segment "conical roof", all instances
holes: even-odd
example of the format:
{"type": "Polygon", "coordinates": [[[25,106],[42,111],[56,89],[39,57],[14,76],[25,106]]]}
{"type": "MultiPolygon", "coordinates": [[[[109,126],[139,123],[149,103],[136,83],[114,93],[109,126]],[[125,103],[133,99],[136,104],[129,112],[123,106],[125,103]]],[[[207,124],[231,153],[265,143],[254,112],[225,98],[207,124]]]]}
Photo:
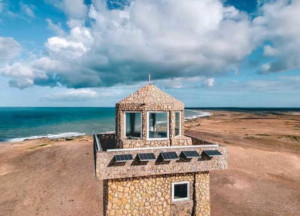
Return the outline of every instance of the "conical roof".
{"type": "Polygon", "coordinates": [[[117,106],[119,106],[122,108],[129,110],[132,108],[132,110],[140,109],[151,110],[180,110],[184,109],[184,104],[180,101],[151,84],[147,84],[133,93],[127,97],[118,102],[117,106]]]}

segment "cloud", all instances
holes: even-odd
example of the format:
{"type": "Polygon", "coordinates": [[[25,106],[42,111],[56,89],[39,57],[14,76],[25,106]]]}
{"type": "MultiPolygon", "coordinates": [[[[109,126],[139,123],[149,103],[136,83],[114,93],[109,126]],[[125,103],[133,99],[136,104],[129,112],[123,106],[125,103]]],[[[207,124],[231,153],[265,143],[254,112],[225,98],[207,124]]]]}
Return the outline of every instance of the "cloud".
{"type": "Polygon", "coordinates": [[[294,0],[278,0],[264,5],[261,10],[262,15],[254,19],[254,24],[259,26],[261,31],[257,33],[272,45],[264,46],[264,55],[268,57],[274,57],[261,67],[261,72],[263,73],[280,72],[288,70],[299,69],[300,67],[300,28],[297,27],[300,26],[300,1],[294,0]]]}
{"type": "Polygon", "coordinates": [[[240,92],[258,92],[260,93],[265,92],[263,93],[272,92],[278,92],[282,93],[287,92],[299,92],[300,88],[300,76],[295,75],[292,75],[288,76],[279,76],[275,78],[273,77],[267,77],[263,78],[258,76],[254,79],[248,80],[236,80],[232,79],[228,81],[224,82],[219,81],[220,84],[213,89],[220,91],[219,92],[227,91],[235,93],[233,94],[237,94],[240,92]]]}
{"type": "Polygon", "coordinates": [[[188,88],[207,87],[213,87],[215,82],[214,78],[207,78],[203,76],[198,76],[194,77],[186,77],[188,78],[183,77],[168,79],[163,79],[155,81],[154,80],[154,84],[162,88],[177,88],[175,89],[184,88],[188,88]]]}
{"type": "Polygon", "coordinates": [[[52,20],[48,18],[47,17],[46,21],[50,30],[52,30],[56,35],[60,36],[64,36],[66,34],[62,27],[61,23],[56,24],[52,22],[52,20]]]}
{"type": "Polygon", "coordinates": [[[87,7],[84,3],[84,0],[65,0],[63,1],[64,5],[64,9],[68,15],[74,18],[81,18],[85,16],[86,16],[87,12],[87,7]]]}
{"type": "Polygon", "coordinates": [[[18,55],[20,53],[21,47],[18,42],[16,42],[13,38],[7,37],[0,37],[0,63],[6,62],[12,59],[18,55]]]}
{"type": "Polygon", "coordinates": [[[206,80],[206,85],[209,87],[213,87],[215,82],[214,78],[210,78],[206,80]]]}
{"type": "Polygon", "coordinates": [[[86,4],[85,5],[84,0],[44,0],[46,3],[51,4],[60,9],[64,11],[69,17],[78,19],[83,18],[87,15],[88,8],[86,4]]]}
{"type": "Polygon", "coordinates": [[[261,10],[261,15],[253,20],[245,13],[238,10],[232,6],[224,6],[220,0],[156,0],[140,0],[125,4],[122,10],[108,8],[103,1],[94,1],[88,6],[81,0],[72,1],[44,0],[63,10],[68,16],[69,33],[63,33],[59,25],[53,24],[51,20],[47,21],[50,28],[57,32],[56,36],[49,38],[45,44],[45,54],[40,58],[21,62],[22,66],[16,71],[16,65],[7,65],[4,69],[0,69],[0,73],[12,79],[10,85],[23,88],[31,85],[52,86],[61,85],[71,88],[104,87],[117,85],[121,83],[126,85],[147,80],[148,74],[151,73],[153,80],[160,80],[167,86],[180,87],[184,86],[182,80],[187,78],[196,79],[203,79],[196,85],[214,87],[214,77],[233,71],[238,71],[239,66],[245,58],[266,41],[271,43],[263,49],[265,56],[273,58],[271,62],[266,62],[262,70],[266,72],[280,71],[297,67],[299,63],[299,47],[298,23],[300,19],[292,19],[291,15],[297,18],[296,12],[300,4],[295,1],[281,1],[264,5],[261,10]],[[39,64],[46,61],[48,64],[39,64]],[[290,57],[289,52],[294,54],[290,57]],[[26,73],[21,72],[28,69],[26,73]]]}
{"type": "Polygon", "coordinates": [[[91,99],[97,97],[97,92],[90,89],[68,89],[68,90],[61,92],[56,93],[48,96],[44,97],[44,99],[55,100],[62,101],[60,100],[73,101],[84,100],[91,99]]]}
{"type": "Polygon", "coordinates": [[[34,7],[34,6],[30,4],[25,4],[21,2],[20,4],[20,8],[23,13],[29,17],[33,18],[34,16],[35,18],[34,7]]]}
{"type": "MultiPolygon", "coordinates": [[[[43,72],[46,76],[42,83],[52,85],[56,82],[71,88],[109,86],[121,83],[127,84],[147,80],[148,73],[152,74],[153,79],[169,79],[182,77],[211,76],[222,74],[236,69],[245,56],[249,55],[254,48],[257,42],[251,38],[251,24],[247,15],[237,10],[233,7],[225,7],[218,0],[204,1],[189,0],[185,1],[177,0],[161,0],[155,1],[143,0],[133,2],[122,10],[109,10],[100,0],[89,6],[88,19],[91,25],[85,26],[83,20],[77,18],[83,16],[86,7],[80,0],[75,3],[76,12],[66,12],[70,15],[68,25],[70,29],[70,33],[64,36],[60,35],[49,38],[45,44],[48,54],[47,59],[61,63],[56,66],[62,65],[66,70],[59,67],[49,69],[45,67],[43,72]],[[233,35],[232,32],[239,32],[233,35]]],[[[35,85],[41,83],[41,78],[30,77],[35,85]]],[[[36,69],[32,63],[28,63],[34,72],[36,69]]],[[[68,5],[71,1],[64,1],[64,6],[68,5]]]]}
{"type": "Polygon", "coordinates": [[[264,55],[267,56],[271,57],[273,56],[277,56],[279,54],[278,50],[277,50],[273,47],[269,45],[265,45],[267,46],[264,46],[264,55]]]}

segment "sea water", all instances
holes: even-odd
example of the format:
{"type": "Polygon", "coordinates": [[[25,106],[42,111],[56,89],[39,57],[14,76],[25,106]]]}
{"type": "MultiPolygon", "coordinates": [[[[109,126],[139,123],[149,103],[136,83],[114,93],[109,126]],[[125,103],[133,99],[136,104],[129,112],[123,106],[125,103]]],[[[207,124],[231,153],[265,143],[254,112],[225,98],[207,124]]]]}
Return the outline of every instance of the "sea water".
{"type": "MultiPolygon", "coordinates": [[[[0,142],[10,142],[21,141],[27,139],[34,139],[43,137],[54,138],[68,137],[105,132],[110,131],[114,131],[115,127],[115,108],[111,107],[42,107],[6,107],[4,108],[0,108],[0,142]]],[[[192,110],[188,109],[184,111],[186,119],[189,119],[198,117],[209,116],[211,113],[198,110],[192,110]]]]}

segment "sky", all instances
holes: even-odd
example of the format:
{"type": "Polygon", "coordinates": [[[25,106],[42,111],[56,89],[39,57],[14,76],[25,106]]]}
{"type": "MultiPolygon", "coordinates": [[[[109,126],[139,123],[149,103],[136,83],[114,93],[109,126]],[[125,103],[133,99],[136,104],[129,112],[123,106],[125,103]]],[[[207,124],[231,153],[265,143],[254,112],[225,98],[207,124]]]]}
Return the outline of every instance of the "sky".
{"type": "Polygon", "coordinates": [[[151,74],[151,82],[163,90],[182,101],[189,107],[300,107],[300,0],[176,0],[21,0],[0,0],[0,106],[114,106],[116,102],[148,83],[148,74],[151,74]]]}

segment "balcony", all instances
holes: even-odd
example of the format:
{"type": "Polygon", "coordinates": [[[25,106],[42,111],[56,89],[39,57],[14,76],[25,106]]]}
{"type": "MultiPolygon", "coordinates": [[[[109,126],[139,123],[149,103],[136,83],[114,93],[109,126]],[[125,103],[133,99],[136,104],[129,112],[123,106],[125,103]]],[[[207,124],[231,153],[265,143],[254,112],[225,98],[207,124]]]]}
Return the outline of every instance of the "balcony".
{"type": "Polygon", "coordinates": [[[177,146],[147,147],[141,148],[117,148],[115,134],[113,133],[109,133],[105,134],[94,134],[95,167],[96,175],[99,180],[136,177],[156,175],[184,173],[203,172],[213,170],[221,170],[227,168],[227,148],[215,143],[210,143],[191,136],[193,145],[177,146]]]}

